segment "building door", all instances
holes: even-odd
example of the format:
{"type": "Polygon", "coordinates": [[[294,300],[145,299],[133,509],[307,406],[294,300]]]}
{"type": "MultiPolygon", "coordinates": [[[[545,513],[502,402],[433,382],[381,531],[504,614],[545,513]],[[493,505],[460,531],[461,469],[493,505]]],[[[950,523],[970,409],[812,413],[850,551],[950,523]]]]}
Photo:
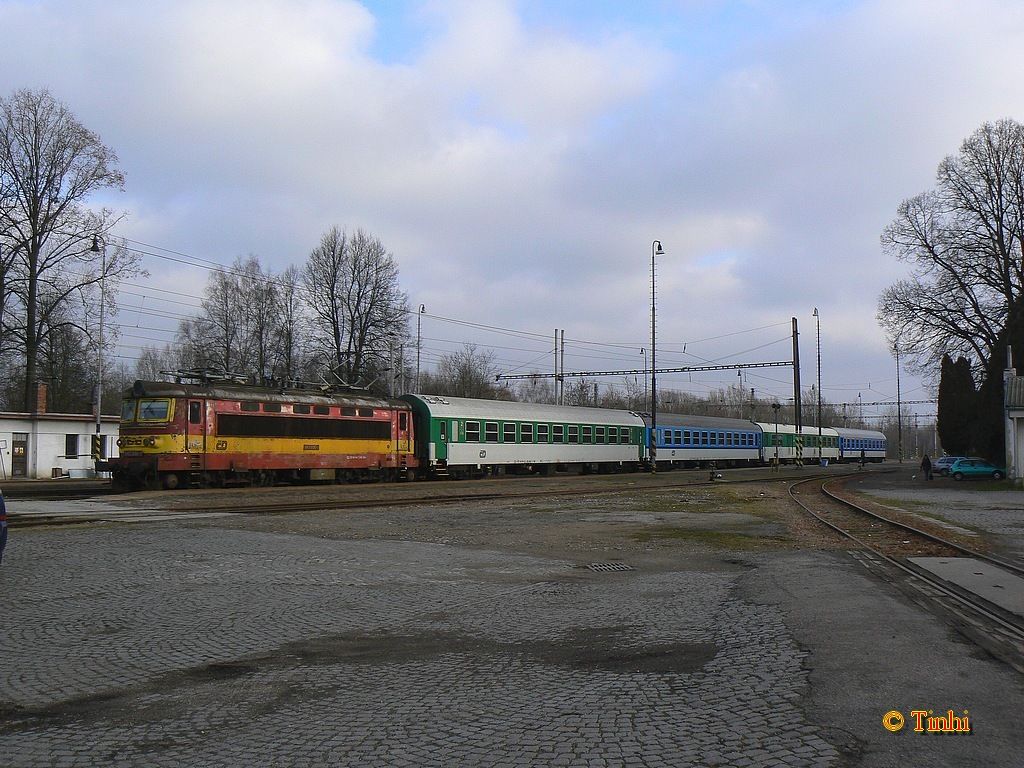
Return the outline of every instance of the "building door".
{"type": "Polygon", "coordinates": [[[12,438],[12,477],[27,477],[27,459],[28,433],[13,433],[12,438]]]}

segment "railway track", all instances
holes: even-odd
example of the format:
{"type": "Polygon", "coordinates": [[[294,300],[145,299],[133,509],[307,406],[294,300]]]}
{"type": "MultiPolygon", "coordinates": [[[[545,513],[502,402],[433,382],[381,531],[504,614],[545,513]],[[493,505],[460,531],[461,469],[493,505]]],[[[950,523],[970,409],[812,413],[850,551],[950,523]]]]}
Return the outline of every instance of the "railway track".
{"type": "MultiPolygon", "coordinates": [[[[787,478],[759,473],[748,477],[732,475],[728,481],[708,479],[707,471],[687,473],[685,480],[673,482],[655,481],[648,475],[627,474],[619,476],[622,481],[603,486],[572,482],[571,478],[565,478],[565,483],[549,480],[538,485],[525,479],[504,479],[496,481],[468,481],[424,484],[432,491],[428,493],[410,493],[415,485],[378,486],[382,492],[370,498],[362,497],[347,499],[334,497],[299,501],[253,501],[251,494],[231,503],[204,502],[200,504],[138,509],[108,510],[21,514],[9,509],[12,526],[19,528],[50,525],[75,525],[108,522],[139,522],[156,520],[238,514],[280,514],[324,510],[344,511],[380,507],[405,507],[423,505],[455,504],[497,500],[506,501],[591,495],[609,495],[642,489],[655,491],[688,489],[716,484],[739,484],[751,482],[788,482],[787,478]],[[489,483],[487,488],[477,484],[489,483]]],[[[75,491],[61,496],[35,495],[33,501],[53,500],[57,501],[84,500],[108,495],[101,493],[86,497],[75,491]]]]}
{"type": "Polygon", "coordinates": [[[858,557],[866,567],[902,589],[921,605],[948,618],[960,632],[992,654],[1024,674],[1024,617],[984,597],[972,588],[973,583],[1014,582],[1024,576],[1024,567],[923,528],[879,513],[842,495],[835,487],[846,478],[807,478],[790,485],[789,492],[795,503],[824,524],[861,547],[858,557]],[[947,580],[932,570],[937,564],[944,573],[962,573],[971,577],[967,582],[947,580]],[[819,493],[807,493],[815,484],[819,493]]]}

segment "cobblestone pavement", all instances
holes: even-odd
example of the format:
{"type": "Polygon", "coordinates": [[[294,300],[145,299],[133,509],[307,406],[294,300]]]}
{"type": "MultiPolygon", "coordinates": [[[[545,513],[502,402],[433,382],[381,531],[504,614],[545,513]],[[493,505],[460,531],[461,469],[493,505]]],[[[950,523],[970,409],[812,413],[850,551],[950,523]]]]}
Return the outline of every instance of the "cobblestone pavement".
{"type": "Polygon", "coordinates": [[[4,766],[603,766],[834,766],[840,756],[798,705],[807,686],[806,653],[793,642],[778,608],[741,600],[735,587],[741,570],[596,573],[553,558],[408,541],[330,540],[310,536],[161,524],[23,531],[0,571],[0,636],[4,657],[0,688],[0,752],[4,766]]]}

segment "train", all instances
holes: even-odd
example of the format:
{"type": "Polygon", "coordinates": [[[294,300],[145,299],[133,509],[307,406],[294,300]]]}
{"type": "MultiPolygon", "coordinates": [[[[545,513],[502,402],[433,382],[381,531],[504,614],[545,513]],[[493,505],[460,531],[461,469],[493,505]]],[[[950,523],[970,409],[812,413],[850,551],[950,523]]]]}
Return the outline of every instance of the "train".
{"type": "Polygon", "coordinates": [[[461,478],[500,474],[548,474],[561,471],[606,472],[659,468],[760,465],[801,461],[883,461],[886,454],[886,438],[881,432],[855,429],[804,427],[798,437],[795,427],[737,419],[662,413],[654,424],[649,414],[634,411],[415,394],[386,399],[359,392],[264,387],[226,382],[188,384],[138,380],[123,396],[118,442],[119,456],[97,466],[111,473],[114,486],[122,489],[198,487],[292,483],[461,478]]]}

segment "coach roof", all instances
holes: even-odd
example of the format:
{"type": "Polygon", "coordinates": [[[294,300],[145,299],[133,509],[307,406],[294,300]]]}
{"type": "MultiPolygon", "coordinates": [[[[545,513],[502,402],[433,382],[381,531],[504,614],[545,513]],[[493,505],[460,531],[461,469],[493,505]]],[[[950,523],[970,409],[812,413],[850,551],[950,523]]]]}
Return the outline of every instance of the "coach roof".
{"type": "Polygon", "coordinates": [[[501,401],[429,395],[403,395],[405,400],[424,409],[433,417],[498,421],[502,420],[513,421],[594,424],[643,427],[643,421],[637,414],[630,411],[585,407],[501,401]]]}

